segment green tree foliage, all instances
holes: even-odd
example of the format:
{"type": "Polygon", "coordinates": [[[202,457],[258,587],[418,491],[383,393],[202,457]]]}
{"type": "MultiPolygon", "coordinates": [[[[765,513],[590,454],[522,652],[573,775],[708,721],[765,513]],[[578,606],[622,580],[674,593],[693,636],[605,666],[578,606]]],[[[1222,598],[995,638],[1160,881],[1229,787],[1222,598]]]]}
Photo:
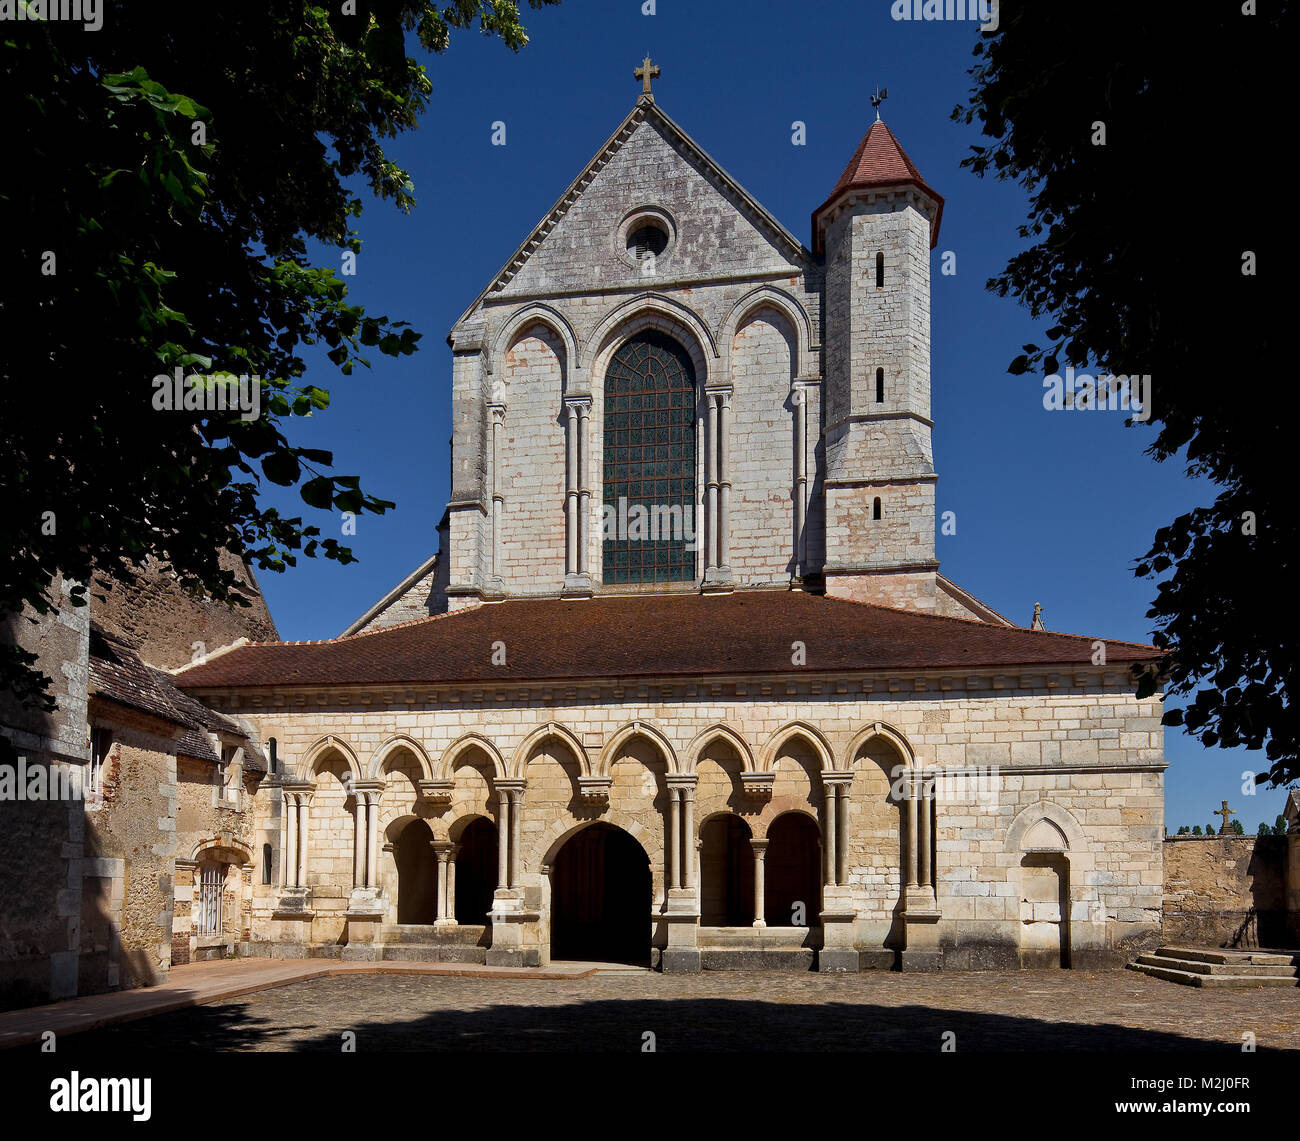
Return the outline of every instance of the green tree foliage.
{"type": "Polygon", "coordinates": [[[1192,827],[1192,835],[1198,836],[1202,835],[1201,826],[1197,825],[1192,827]]]}
{"type": "Polygon", "coordinates": [[[1230,831],[1236,835],[1244,835],[1245,833],[1244,827],[1239,820],[1233,820],[1230,824],[1230,831]]]}
{"type": "Polygon", "coordinates": [[[988,285],[1048,321],[1045,345],[1028,345],[1009,365],[1013,374],[1075,367],[1093,373],[1150,374],[1153,393],[1149,426],[1139,430],[1157,460],[1174,459],[1218,486],[1217,496],[1158,529],[1135,573],[1158,580],[1150,616],[1164,659],[1140,678],[1139,694],[1149,696],[1163,676],[1169,694],[1187,699],[1186,709],[1169,709],[1164,717],[1210,746],[1264,748],[1273,785],[1300,777],[1300,721],[1287,696],[1295,692],[1298,664],[1293,615],[1266,586],[1293,580],[1299,518],[1292,505],[1291,424],[1272,409],[1285,387],[1279,367],[1291,327],[1294,227],[1280,223],[1273,188],[1291,184],[1291,149],[1277,133],[1276,114],[1292,100],[1285,4],[1213,4],[1191,12],[1118,0],[1086,5],[1009,2],[1001,4],[999,31],[976,42],[972,95],[953,117],[980,126],[984,139],[963,163],[976,173],[1018,182],[1030,195],[1029,219],[1019,232],[1026,245],[988,285]],[[1230,202],[1220,195],[1225,178],[1234,185],[1230,202]]]}
{"type": "MultiPolygon", "coordinates": [[[[134,0],[107,8],[101,31],[87,32],[77,22],[6,21],[0,28],[6,135],[0,171],[0,205],[9,224],[0,306],[0,480],[7,506],[0,518],[0,617],[57,605],[49,589],[57,574],[80,584],[71,600],[80,606],[93,573],[120,578],[150,554],[169,562],[183,586],[216,599],[246,604],[234,575],[217,562],[222,548],[246,558],[259,570],[284,570],[299,554],[352,562],[352,551],[304,520],[261,505],[262,481],[297,488],[308,507],[337,512],[382,512],[394,505],[363,490],[357,477],[334,473],[332,454],[291,443],[292,421],[327,408],[328,392],[303,380],[305,346],[322,344],[341,373],[415,351],[418,335],[406,324],[349,305],[343,279],[308,258],[308,240],[356,252],[363,194],[411,210],[415,192],[407,173],[385,156],[383,141],[415,127],[433,86],[411,50],[445,51],[453,31],[477,26],[515,51],[527,42],[517,0],[365,0],[352,4],[275,0],[192,10],[171,0],[134,0]],[[178,368],[187,374],[260,377],[260,417],[244,420],[239,411],[157,411],[153,378],[178,368]]],[[[0,681],[30,703],[51,706],[30,654],[0,645],[0,681]]]]}

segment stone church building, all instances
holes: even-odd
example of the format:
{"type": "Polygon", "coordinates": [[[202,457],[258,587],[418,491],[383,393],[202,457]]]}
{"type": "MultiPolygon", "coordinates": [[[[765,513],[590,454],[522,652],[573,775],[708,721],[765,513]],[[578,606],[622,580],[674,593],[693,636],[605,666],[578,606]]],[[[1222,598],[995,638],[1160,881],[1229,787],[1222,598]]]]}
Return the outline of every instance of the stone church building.
{"type": "Polygon", "coordinates": [[[677,972],[759,966],[830,970],[1115,965],[1160,938],[1164,764],[1159,699],[1135,700],[1128,666],[1155,657],[1152,647],[1018,627],[941,575],[935,555],[936,477],[931,448],[930,272],[944,204],[882,121],[874,123],[812,217],[807,243],[784,228],[655,103],[648,80],[636,106],[452,328],[451,491],[435,554],[336,640],[238,643],[174,673],[174,685],[214,710],[268,770],[249,799],[252,876],[247,953],[541,964],[557,959],[636,960],[677,972]]]}

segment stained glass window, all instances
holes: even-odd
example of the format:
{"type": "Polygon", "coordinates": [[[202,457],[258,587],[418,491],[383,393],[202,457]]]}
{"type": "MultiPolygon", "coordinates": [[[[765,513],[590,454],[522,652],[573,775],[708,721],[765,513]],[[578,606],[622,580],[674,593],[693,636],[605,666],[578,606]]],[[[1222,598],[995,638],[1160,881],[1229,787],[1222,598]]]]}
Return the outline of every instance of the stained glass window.
{"type": "Polygon", "coordinates": [[[612,584],[692,581],[695,577],[696,493],[695,432],[696,413],[695,372],[688,353],[679,343],[661,332],[647,331],[631,338],[614,354],[605,376],[603,514],[603,581],[612,584]]]}

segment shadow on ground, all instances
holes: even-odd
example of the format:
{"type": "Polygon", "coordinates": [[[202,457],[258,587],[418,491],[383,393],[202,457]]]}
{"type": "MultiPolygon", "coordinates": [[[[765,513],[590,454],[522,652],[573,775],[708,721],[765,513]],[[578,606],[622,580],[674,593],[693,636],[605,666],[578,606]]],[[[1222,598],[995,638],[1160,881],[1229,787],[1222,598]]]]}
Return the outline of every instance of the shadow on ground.
{"type": "Polygon", "coordinates": [[[1241,1047],[1182,1034],[1110,1024],[1093,1025],[914,1005],[890,1006],[836,1002],[810,1004],[714,998],[595,1000],[536,1005],[510,1001],[476,1009],[446,1010],[349,1021],[345,1004],[331,1003],[327,992],[307,993],[319,983],[290,987],[301,994],[291,1019],[263,1016],[247,998],[168,1014],[76,1035],[64,1040],[64,1051],[102,1056],[117,1051],[340,1051],[345,1031],[355,1032],[358,1051],[529,1051],[636,1052],[652,1033],[657,1051],[938,1051],[946,1033],[953,1032],[958,1051],[1178,1051],[1221,1052],[1241,1047]]]}

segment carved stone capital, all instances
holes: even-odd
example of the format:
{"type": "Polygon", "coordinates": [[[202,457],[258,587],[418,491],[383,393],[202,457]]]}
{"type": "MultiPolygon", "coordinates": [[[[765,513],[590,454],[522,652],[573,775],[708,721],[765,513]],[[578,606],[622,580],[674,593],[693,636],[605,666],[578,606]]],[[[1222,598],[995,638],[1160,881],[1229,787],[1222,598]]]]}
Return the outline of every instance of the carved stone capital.
{"type": "Polygon", "coordinates": [[[747,796],[757,799],[766,799],[771,797],[775,780],[775,772],[752,772],[746,771],[741,774],[742,789],[747,796]]]}
{"type": "Polygon", "coordinates": [[[432,805],[445,805],[451,802],[454,785],[452,780],[422,779],[417,782],[418,790],[426,802],[432,805]]]}
{"type": "Polygon", "coordinates": [[[607,804],[612,783],[612,778],[597,776],[578,776],[579,794],[584,802],[591,804],[607,804]]]}

